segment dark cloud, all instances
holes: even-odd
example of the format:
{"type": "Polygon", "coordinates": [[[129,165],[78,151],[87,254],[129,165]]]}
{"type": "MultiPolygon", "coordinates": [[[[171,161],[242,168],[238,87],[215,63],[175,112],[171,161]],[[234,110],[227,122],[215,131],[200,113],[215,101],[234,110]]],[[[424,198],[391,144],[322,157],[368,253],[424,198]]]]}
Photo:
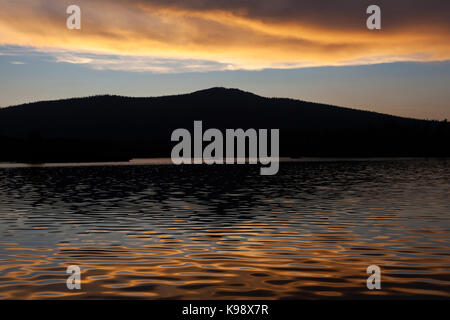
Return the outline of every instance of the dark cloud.
{"type": "Polygon", "coordinates": [[[450,28],[450,1],[446,0],[379,0],[375,1],[359,0],[277,0],[127,0],[118,0],[124,3],[156,6],[198,11],[219,10],[230,12],[237,15],[269,22],[276,22],[305,23],[320,26],[327,28],[331,27],[342,28],[359,28],[365,24],[365,12],[368,6],[374,4],[378,5],[382,10],[383,21],[386,28],[395,28],[411,27],[418,28],[427,27],[431,24],[435,26],[450,28]]]}

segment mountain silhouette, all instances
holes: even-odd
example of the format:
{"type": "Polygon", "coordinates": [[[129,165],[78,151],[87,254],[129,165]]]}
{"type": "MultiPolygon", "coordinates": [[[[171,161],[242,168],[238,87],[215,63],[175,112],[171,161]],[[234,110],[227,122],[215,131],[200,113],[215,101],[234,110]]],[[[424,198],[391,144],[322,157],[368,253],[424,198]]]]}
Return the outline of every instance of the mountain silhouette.
{"type": "Polygon", "coordinates": [[[372,112],[283,98],[267,98],[236,89],[212,88],[188,94],[145,98],[136,98],[108,95],[31,103],[0,109],[0,161],[48,162],[55,161],[105,161],[126,160],[139,157],[169,157],[174,143],[170,141],[172,130],[179,128],[185,128],[192,131],[194,120],[202,120],[204,128],[233,129],[263,128],[280,130],[280,156],[297,157],[307,156],[322,157],[351,157],[422,156],[433,157],[450,156],[450,125],[446,122],[411,119],[372,112]]]}

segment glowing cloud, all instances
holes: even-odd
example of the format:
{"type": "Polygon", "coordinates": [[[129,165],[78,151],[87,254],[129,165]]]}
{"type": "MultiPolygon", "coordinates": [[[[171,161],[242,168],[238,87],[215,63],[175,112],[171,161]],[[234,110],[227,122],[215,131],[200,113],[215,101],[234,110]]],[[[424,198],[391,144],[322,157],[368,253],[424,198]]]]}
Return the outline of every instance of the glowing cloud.
{"type": "Polygon", "coordinates": [[[67,1],[24,0],[20,1],[0,0],[0,45],[27,46],[39,51],[53,52],[58,62],[85,64],[100,69],[163,72],[202,71],[240,69],[287,68],[312,66],[365,64],[400,61],[441,61],[450,59],[450,3],[436,0],[422,1],[411,0],[381,1],[376,2],[382,9],[382,31],[371,31],[366,28],[366,9],[369,4],[359,0],[343,1],[324,0],[319,2],[284,0],[251,0],[247,1],[227,0],[148,0],[76,1],[82,11],[82,30],[70,30],[66,28],[66,7],[71,4],[67,1]]]}

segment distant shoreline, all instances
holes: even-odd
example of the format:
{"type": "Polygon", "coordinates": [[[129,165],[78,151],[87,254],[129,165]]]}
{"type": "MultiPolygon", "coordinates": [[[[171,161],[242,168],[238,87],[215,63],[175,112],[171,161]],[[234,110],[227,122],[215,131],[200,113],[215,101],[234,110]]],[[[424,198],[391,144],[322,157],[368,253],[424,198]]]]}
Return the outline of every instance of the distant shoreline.
{"type": "MultiPolygon", "coordinates": [[[[55,162],[35,163],[13,162],[0,162],[0,169],[7,168],[17,168],[62,167],[78,167],[101,166],[126,166],[149,165],[173,165],[171,158],[137,158],[127,161],[101,161],[55,162]]],[[[343,158],[335,157],[312,157],[292,158],[284,157],[279,159],[281,163],[292,162],[302,163],[315,162],[340,162],[383,161],[401,161],[424,160],[446,160],[450,158],[446,157],[341,157],[343,158]]],[[[211,165],[203,164],[203,166],[209,166],[211,165]]],[[[184,165],[187,166],[197,166],[195,165],[184,165]]]]}

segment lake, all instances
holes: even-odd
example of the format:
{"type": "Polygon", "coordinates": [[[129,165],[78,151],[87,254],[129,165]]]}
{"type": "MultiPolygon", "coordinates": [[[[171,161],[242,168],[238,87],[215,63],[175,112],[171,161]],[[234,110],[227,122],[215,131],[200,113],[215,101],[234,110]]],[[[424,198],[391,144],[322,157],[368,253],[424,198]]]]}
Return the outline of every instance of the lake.
{"type": "Polygon", "coordinates": [[[332,298],[450,298],[450,159],[391,159],[363,160],[311,159],[296,161],[283,161],[276,176],[260,176],[260,165],[174,166],[162,161],[142,161],[114,164],[67,164],[35,166],[0,163],[0,299],[105,299],[128,298],[161,299],[309,299],[332,298]],[[68,290],[66,284],[68,265],[78,265],[81,269],[81,290],[68,290]],[[381,290],[367,290],[367,269],[371,264],[381,267],[381,290]]]}

